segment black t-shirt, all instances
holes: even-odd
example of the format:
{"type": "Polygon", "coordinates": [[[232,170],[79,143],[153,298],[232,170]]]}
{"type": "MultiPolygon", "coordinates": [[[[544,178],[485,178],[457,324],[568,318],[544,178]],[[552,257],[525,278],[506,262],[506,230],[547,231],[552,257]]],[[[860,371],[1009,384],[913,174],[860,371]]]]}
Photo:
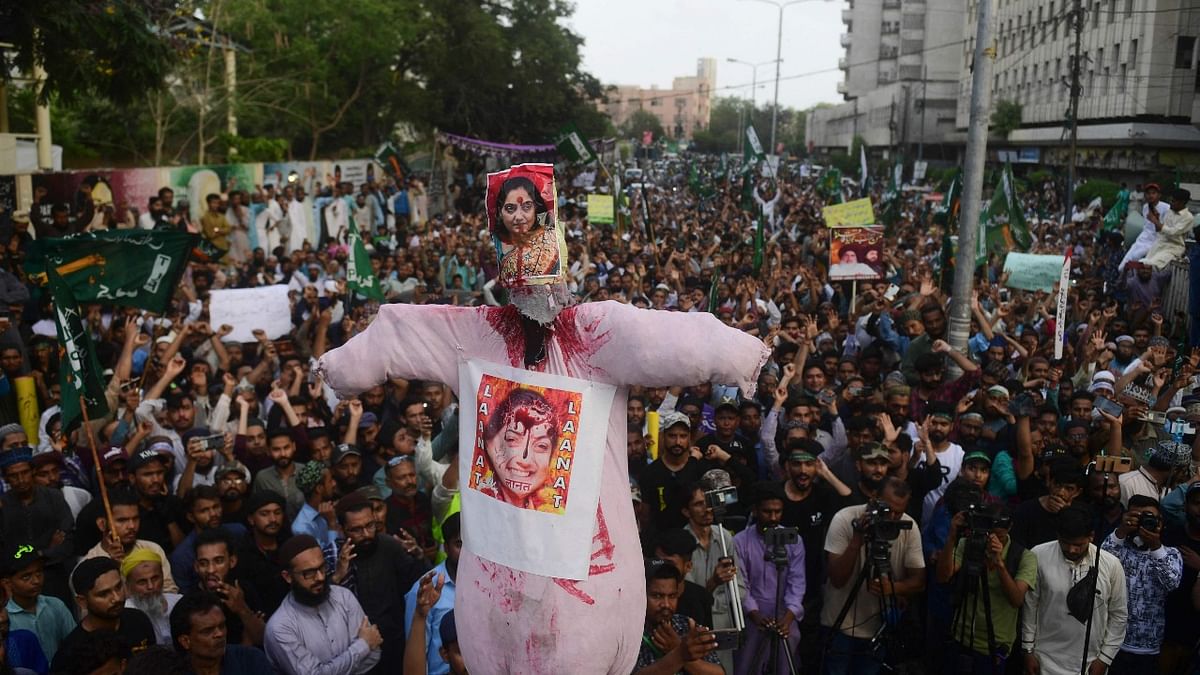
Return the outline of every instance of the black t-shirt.
{"type": "Polygon", "coordinates": [[[752,443],[744,438],[741,434],[735,432],[731,441],[721,441],[716,434],[710,434],[703,437],[697,442],[697,446],[704,452],[709,445],[717,445],[732,456],[731,461],[740,461],[757,475],[757,458],[752,443]]]}
{"type": "Polygon", "coordinates": [[[170,537],[169,524],[174,523],[183,527],[182,502],[175,495],[168,495],[154,501],[152,508],[147,508],[139,504],[140,525],[137,538],[159,544],[168,554],[172,552],[174,545],[170,537]]]}
{"type": "Polygon", "coordinates": [[[712,614],[713,598],[706,588],[690,581],[685,580],[684,587],[677,604],[677,613],[693,619],[697,625],[712,627],[712,614]]]}
{"type": "Polygon", "coordinates": [[[1057,535],[1056,529],[1057,523],[1056,515],[1043,508],[1038,497],[1021,503],[1013,509],[1012,517],[1013,522],[1009,537],[1027,549],[1056,539],[1057,535]]]}
{"type": "MultiPolygon", "coordinates": [[[[804,544],[805,554],[806,579],[817,580],[824,578],[824,544],[829,522],[842,505],[843,498],[831,487],[826,483],[819,481],[814,483],[813,487],[807,498],[800,501],[793,501],[790,497],[785,499],[781,524],[786,527],[796,527],[804,544]]],[[[820,583],[808,583],[805,594],[807,599],[820,591],[820,583]]]]}
{"type": "Polygon", "coordinates": [[[715,468],[720,468],[714,461],[691,459],[678,471],[673,471],[666,466],[661,457],[648,465],[644,471],[639,482],[643,500],[650,506],[655,527],[659,531],[683,527],[687,522],[682,510],[684,504],[681,489],[684,485],[697,482],[704,473],[715,468]]]}
{"type": "MultiPolygon", "coordinates": [[[[1196,613],[1192,604],[1191,593],[1197,579],[1198,571],[1190,568],[1185,563],[1181,582],[1175,590],[1168,594],[1165,604],[1165,626],[1164,639],[1169,642],[1192,648],[1200,637],[1200,622],[1196,622],[1196,613]]],[[[1173,526],[1165,529],[1162,538],[1163,545],[1183,550],[1187,547],[1200,554],[1200,539],[1195,539],[1189,536],[1183,527],[1173,526]]]]}
{"type": "MultiPolygon", "coordinates": [[[[126,655],[136,654],[156,644],[156,636],[152,623],[142,611],[131,608],[124,608],[121,613],[117,633],[118,638],[123,642],[126,655]]],[[[81,623],[63,639],[59,646],[51,665],[51,672],[61,672],[68,664],[67,659],[70,655],[71,647],[88,633],[81,623]]]]}

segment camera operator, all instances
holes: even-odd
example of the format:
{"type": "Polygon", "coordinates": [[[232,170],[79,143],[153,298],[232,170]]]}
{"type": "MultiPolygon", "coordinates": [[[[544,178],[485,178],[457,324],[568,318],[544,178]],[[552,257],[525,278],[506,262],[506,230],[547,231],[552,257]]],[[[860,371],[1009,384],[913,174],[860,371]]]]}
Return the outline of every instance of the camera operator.
{"type": "MultiPolygon", "coordinates": [[[[750,673],[761,651],[774,648],[769,634],[773,633],[784,639],[784,648],[795,656],[800,640],[800,631],[792,625],[803,617],[803,600],[806,584],[804,546],[794,529],[779,530],[784,508],[785,496],[781,485],[773,482],[761,482],[755,485],[753,509],[754,524],[733,537],[737,556],[742,562],[748,590],[743,605],[747,620],[745,641],[737,656],[736,673],[750,673]],[[771,535],[790,531],[791,542],[775,545],[771,535]],[[782,606],[776,607],[776,597],[782,597],[782,606]],[[785,566],[778,567],[780,553],[785,566]],[[778,584],[783,584],[782,594],[778,593],[778,584]]],[[[780,654],[776,660],[776,673],[787,673],[789,661],[780,654]]]]}
{"type": "Polygon", "coordinates": [[[1092,513],[1083,505],[1072,505],[1062,510],[1056,517],[1057,541],[1043,543],[1032,549],[1038,564],[1038,580],[1026,594],[1021,623],[1021,642],[1025,675],[1077,675],[1086,659],[1088,675],[1103,675],[1115,657],[1125,636],[1128,613],[1125,577],[1121,564],[1111,553],[1099,551],[1093,543],[1092,513]]]}
{"type": "Polygon", "coordinates": [[[1018,614],[1027,592],[1037,581],[1037,560],[1034,554],[1010,539],[1011,513],[1001,504],[989,504],[978,508],[959,511],[951,521],[947,542],[937,562],[937,580],[941,583],[957,582],[957,596],[970,599],[970,606],[958,601],[952,624],[946,673],[987,673],[1004,671],[1004,663],[1017,636],[1018,614]],[[967,593],[966,584],[979,584],[979,566],[985,568],[990,607],[991,643],[987,632],[988,620],[982,614],[987,610],[980,595],[967,593]],[[958,628],[964,626],[969,627],[965,633],[958,628]]]}
{"type": "Polygon", "coordinates": [[[832,633],[823,670],[827,675],[872,675],[880,670],[882,659],[887,656],[871,641],[882,626],[881,596],[893,596],[902,599],[919,594],[925,587],[924,561],[919,528],[906,512],[912,492],[907,483],[895,477],[883,479],[878,499],[867,504],[848,507],[838,512],[831,521],[825,544],[828,575],[823,591],[822,625],[832,633]],[[886,543],[890,573],[880,580],[871,579],[855,590],[854,583],[868,559],[867,543],[875,545],[886,543]],[[849,610],[839,625],[834,625],[842,608],[848,606],[849,610]]]}
{"type": "Polygon", "coordinates": [[[1155,671],[1165,628],[1165,605],[1168,594],[1179,586],[1183,575],[1183,559],[1180,550],[1162,545],[1163,517],[1158,500],[1139,494],[1129,496],[1129,504],[1120,525],[1103,543],[1103,550],[1116,556],[1124,569],[1128,595],[1129,624],[1121,648],[1110,668],[1111,675],[1141,674],[1155,671]]]}

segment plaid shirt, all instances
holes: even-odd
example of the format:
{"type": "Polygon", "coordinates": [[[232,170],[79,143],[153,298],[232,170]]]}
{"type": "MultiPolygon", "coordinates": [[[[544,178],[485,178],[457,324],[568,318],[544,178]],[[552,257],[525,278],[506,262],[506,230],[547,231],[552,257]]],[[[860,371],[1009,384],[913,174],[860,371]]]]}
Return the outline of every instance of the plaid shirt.
{"type": "Polygon", "coordinates": [[[1165,603],[1168,594],[1180,585],[1183,573],[1182,555],[1178,549],[1164,546],[1152,551],[1135,548],[1129,540],[1119,539],[1114,531],[1104,541],[1102,549],[1117,557],[1125,571],[1128,594],[1128,608],[1129,618],[1121,650],[1141,654],[1157,654],[1161,646],[1165,623],[1165,603]]]}
{"type": "MultiPolygon", "coordinates": [[[[653,664],[665,656],[653,643],[649,635],[644,634],[636,663],[633,672],[634,672],[653,664]]],[[[671,619],[671,626],[679,636],[681,640],[685,638],[689,629],[687,617],[676,613],[671,619]]],[[[717,652],[712,650],[702,660],[706,662],[716,664],[720,663],[717,652]]]]}

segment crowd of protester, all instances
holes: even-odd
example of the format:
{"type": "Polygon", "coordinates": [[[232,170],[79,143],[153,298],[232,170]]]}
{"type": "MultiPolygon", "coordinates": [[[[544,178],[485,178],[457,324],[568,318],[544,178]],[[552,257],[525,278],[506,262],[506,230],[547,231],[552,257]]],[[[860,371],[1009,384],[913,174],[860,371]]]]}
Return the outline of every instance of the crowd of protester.
{"type": "MultiPolygon", "coordinates": [[[[697,195],[682,161],[650,167],[616,225],[588,224],[585,195],[609,187],[570,170],[559,174],[559,222],[567,234],[572,289],[580,302],[617,301],[654,311],[713,312],[727,325],[760,337],[772,353],[753,396],[716,383],[684,388],[633,387],[628,404],[628,477],[646,562],[647,617],[636,673],[811,672],[870,674],[901,667],[911,672],[1194,673],[1200,628],[1200,484],[1193,423],[1200,420],[1200,397],[1192,395],[1200,359],[1161,305],[1191,225],[1186,193],[1140,186],[1148,226],[1140,253],[1101,228],[1100,214],[1064,224],[1037,218],[1061,200],[1052,181],[1024,195],[1038,252],[1074,251],[1062,358],[1055,358],[1056,294],[1006,288],[1001,255],[992,255],[975,279],[969,349],[963,354],[949,345],[943,217],[919,192],[904,193],[884,241],[881,279],[856,285],[828,280],[829,246],[818,174],[785,163],[777,177],[726,172],[714,159],[692,158],[706,188],[697,195]],[[752,212],[743,208],[743,179],[768,222],[758,257],[752,212]]],[[[39,673],[464,673],[452,611],[460,535],[456,401],[446,383],[394,380],[342,401],[310,369],[311,361],[365,329],[380,304],[346,289],[347,221],[363,230],[388,303],[496,305],[496,253],[485,233],[482,162],[467,158],[450,177],[445,209],[431,209],[421,180],[311,186],[321,202],[318,241],[296,240],[284,223],[291,203],[307,203],[302,188],[214,194],[197,224],[164,188],[145,214],[98,226],[191,228],[227,254],[216,262],[190,264],[169,311],[160,317],[100,304],[83,308],[108,384],[109,417],[91,422],[100,450],[96,466],[83,429],[63,431],[53,299],[21,269],[32,219],[40,237],[98,228],[84,207],[11,214],[0,289],[0,564],[5,670],[39,673]],[[295,330],[283,339],[238,343],[207,317],[211,290],[286,283],[295,330]],[[36,438],[20,426],[14,379],[33,376],[41,418],[36,438]],[[250,247],[249,224],[273,205],[267,246],[250,247]]]]}

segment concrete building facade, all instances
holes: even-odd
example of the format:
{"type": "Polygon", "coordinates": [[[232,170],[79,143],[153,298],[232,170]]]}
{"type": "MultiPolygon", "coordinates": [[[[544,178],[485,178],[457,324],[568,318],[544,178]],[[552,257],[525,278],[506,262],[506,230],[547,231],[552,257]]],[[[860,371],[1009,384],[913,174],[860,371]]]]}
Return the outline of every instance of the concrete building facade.
{"type": "Polygon", "coordinates": [[[892,149],[916,150],[920,154],[943,155],[945,138],[954,132],[963,25],[966,8],[962,0],[848,0],[841,17],[848,30],[840,38],[846,53],[838,62],[846,77],[837,85],[845,103],[813,110],[807,117],[806,137],[812,150],[822,152],[849,148],[857,134],[877,157],[892,149]]]}
{"type": "Polygon", "coordinates": [[[599,104],[600,110],[608,114],[617,128],[624,125],[637,110],[649,111],[658,118],[668,136],[678,139],[691,138],[695,131],[706,128],[709,124],[713,94],[716,85],[717,63],[715,58],[700,58],[698,62],[696,75],[673,78],[671,89],[659,89],[656,85],[646,89],[636,85],[619,85],[608,88],[606,101],[599,104]]]}
{"type": "MultiPolygon", "coordinates": [[[[1081,0],[1082,13],[1078,167],[1116,174],[1151,171],[1173,166],[1200,168],[1200,73],[1197,69],[1200,34],[1200,4],[1194,0],[1081,0]]],[[[992,94],[993,110],[1003,102],[1021,105],[1021,128],[989,143],[992,158],[1053,165],[1066,165],[1068,150],[1067,126],[1074,47],[1072,16],[1076,0],[995,0],[994,42],[996,49],[992,94]]],[[[978,0],[968,0],[961,47],[956,126],[965,134],[969,116],[970,78],[978,0]]]]}

